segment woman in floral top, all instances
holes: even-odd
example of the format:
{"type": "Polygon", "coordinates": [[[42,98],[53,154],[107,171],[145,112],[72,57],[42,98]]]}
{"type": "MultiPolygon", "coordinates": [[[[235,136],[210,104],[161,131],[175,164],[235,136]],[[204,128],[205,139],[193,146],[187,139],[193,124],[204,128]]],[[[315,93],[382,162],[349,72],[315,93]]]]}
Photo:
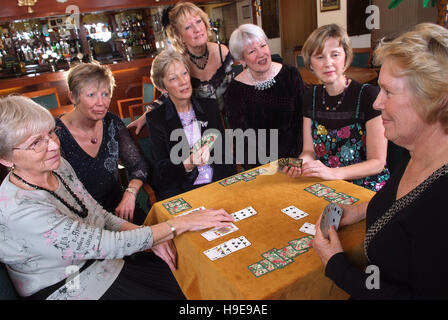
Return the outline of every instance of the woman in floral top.
{"type": "Polygon", "coordinates": [[[384,136],[384,130],[380,112],[373,109],[372,105],[378,94],[380,88],[373,86],[359,83],[345,76],[344,72],[350,65],[352,58],[352,51],[349,38],[345,30],[333,24],[320,27],[314,31],[305,43],[302,52],[306,66],[311,69],[323,84],[312,88],[304,95],[303,126],[303,150],[300,156],[304,162],[302,169],[284,170],[291,176],[301,175],[311,177],[316,177],[326,180],[344,179],[374,191],[380,190],[389,178],[390,174],[386,166],[387,140],[384,136]]]}

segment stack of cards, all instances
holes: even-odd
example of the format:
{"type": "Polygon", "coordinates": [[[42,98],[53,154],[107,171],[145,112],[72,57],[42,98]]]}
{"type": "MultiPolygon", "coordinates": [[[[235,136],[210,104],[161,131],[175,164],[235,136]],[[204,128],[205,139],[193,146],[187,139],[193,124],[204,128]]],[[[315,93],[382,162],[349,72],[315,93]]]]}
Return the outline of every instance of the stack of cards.
{"type": "Polygon", "coordinates": [[[342,192],[336,192],[335,190],[320,183],[316,183],[304,189],[306,191],[318,197],[323,197],[327,201],[332,203],[351,204],[356,203],[359,199],[348,195],[342,192]]]}
{"type": "Polygon", "coordinates": [[[281,210],[282,212],[286,214],[292,218],[296,220],[298,220],[307,216],[309,215],[305,212],[292,205],[288,207],[281,210]]]}
{"type": "Polygon", "coordinates": [[[231,239],[225,242],[214,247],[203,252],[209,259],[213,261],[226,256],[232,253],[247,247],[251,245],[251,244],[244,235],[240,237],[231,239]]]}
{"type": "Polygon", "coordinates": [[[257,176],[265,173],[269,171],[263,168],[259,168],[252,171],[244,172],[240,174],[229,177],[219,182],[219,184],[225,187],[238,182],[243,181],[248,182],[254,180],[257,176]]]}
{"type": "Polygon", "coordinates": [[[234,222],[237,222],[250,217],[258,213],[256,211],[253,207],[249,206],[249,207],[243,209],[235,212],[231,214],[234,219],[234,222]]]}
{"type": "Polygon", "coordinates": [[[301,168],[302,166],[303,159],[295,158],[281,158],[278,160],[278,164],[279,170],[283,170],[286,167],[290,168],[292,167],[296,167],[301,168]]]}
{"type": "Polygon", "coordinates": [[[223,227],[217,227],[202,233],[201,235],[206,239],[209,241],[211,241],[231,233],[236,231],[240,229],[230,222],[229,226],[223,227]]]}
{"type": "Polygon", "coordinates": [[[297,239],[291,240],[288,245],[280,249],[274,248],[262,254],[263,259],[253,264],[248,266],[249,271],[256,277],[259,277],[265,274],[285,267],[292,263],[296,257],[308,251],[311,246],[312,236],[307,236],[297,239]]]}
{"type": "Polygon", "coordinates": [[[323,212],[321,221],[320,226],[322,233],[325,238],[328,238],[328,231],[331,225],[335,226],[335,230],[337,231],[341,217],[343,213],[343,212],[342,208],[333,203],[332,203],[328,205],[327,205],[324,210],[323,212]]]}
{"type": "Polygon", "coordinates": [[[182,198],[178,198],[167,202],[163,203],[162,204],[169,213],[173,215],[185,210],[190,209],[192,208],[190,204],[189,204],[182,198]]]}
{"type": "Polygon", "coordinates": [[[192,148],[191,153],[194,153],[200,150],[202,146],[207,145],[209,146],[207,147],[211,150],[214,143],[218,137],[218,135],[216,134],[210,133],[205,135],[194,144],[192,148]]]}

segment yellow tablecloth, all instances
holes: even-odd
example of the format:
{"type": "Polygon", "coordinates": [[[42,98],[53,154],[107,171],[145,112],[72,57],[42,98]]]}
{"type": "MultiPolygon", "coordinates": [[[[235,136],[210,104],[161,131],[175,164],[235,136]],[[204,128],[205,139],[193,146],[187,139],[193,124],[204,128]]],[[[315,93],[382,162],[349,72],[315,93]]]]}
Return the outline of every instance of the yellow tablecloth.
{"type": "MultiPolygon", "coordinates": [[[[187,299],[345,299],[349,296],[324,275],[324,269],[319,258],[312,248],[307,252],[294,258],[294,262],[283,268],[274,271],[257,278],[249,271],[248,266],[263,259],[262,254],[273,248],[282,248],[288,245],[288,241],[308,235],[298,230],[306,222],[315,223],[325,207],[329,202],[303,190],[314,183],[322,183],[338,192],[342,192],[360,199],[358,203],[370,200],[374,193],[366,189],[344,181],[325,181],[309,178],[292,179],[281,173],[270,175],[260,175],[250,182],[241,181],[226,187],[221,186],[217,182],[154,204],[144,224],[149,225],[165,221],[174,217],[163,207],[162,203],[181,197],[194,208],[202,206],[216,209],[223,208],[229,213],[251,206],[257,211],[257,215],[235,223],[239,230],[212,241],[208,241],[200,235],[203,231],[186,233],[176,238],[175,242],[178,252],[178,268],[174,274],[187,299]],[[230,239],[244,235],[253,245],[211,262],[202,252],[230,239]],[[279,210],[294,205],[310,215],[296,221],[279,210]]],[[[365,263],[363,245],[365,222],[340,229],[338,233],[344,249],[350,260],[361,268],[365,263]]]]}

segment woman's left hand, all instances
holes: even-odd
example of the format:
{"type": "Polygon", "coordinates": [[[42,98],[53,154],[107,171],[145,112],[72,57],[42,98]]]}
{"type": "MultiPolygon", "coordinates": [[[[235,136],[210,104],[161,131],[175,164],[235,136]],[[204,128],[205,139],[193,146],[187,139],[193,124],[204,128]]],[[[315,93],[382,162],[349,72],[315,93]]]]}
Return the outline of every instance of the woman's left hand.
{"type": "Polygon", "coordinates": [[[335,168],[330,168],[324,165],[321,161],[317,160],[313,160],[305,163],[302,166],[302,175],[306,177],[314,177],[319,178],[325,180],[336,180],[340,179],[335,175],[335,168]]]}
{"type": "Polygon", "coordinates": [[[125,220],[132,222],[133,220],[135,205],[136,197],[132,194],[128,192],[124,192],[123,197],[121,201],[115,210],[116,215],[125,220]]]}
{"type": "Polygon", "coordinates": [[[322,214],[316,223],[316,233],[313,242],[313,247],[320,258],[324,266],[325,267],[332,256],[340,252],[344,251],[340,242],[337,232],[332,225],[328,232],[329,236],[329,239],[325,238],[322,233],[320,227],[321,220],[322,218],[322,214]]]}
{"type": "Polygon", "coordinates": [[[176,270],[177,266],[177,251],[173,241],[172,240],[168,240],[161,243],[152,247],[152,251],[159,257],[167,263],[169,267],[172,271],[176,270]]]}

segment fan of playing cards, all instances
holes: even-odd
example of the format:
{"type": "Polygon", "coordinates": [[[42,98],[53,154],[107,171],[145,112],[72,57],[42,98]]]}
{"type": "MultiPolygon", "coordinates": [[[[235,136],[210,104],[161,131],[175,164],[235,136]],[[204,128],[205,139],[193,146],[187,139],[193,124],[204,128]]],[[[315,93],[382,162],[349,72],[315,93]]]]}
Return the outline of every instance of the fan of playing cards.
{"type": "Polygon", "coordinates": [[[325,238],[329,238],[328,232],[332,224],[337,232],[338,228],[343,212],[342,208],[337,205],[333,203],[330,203],[330,204],[326,206],[323,212],[321,221],[320,226],[322,233],[325,238]]]}

